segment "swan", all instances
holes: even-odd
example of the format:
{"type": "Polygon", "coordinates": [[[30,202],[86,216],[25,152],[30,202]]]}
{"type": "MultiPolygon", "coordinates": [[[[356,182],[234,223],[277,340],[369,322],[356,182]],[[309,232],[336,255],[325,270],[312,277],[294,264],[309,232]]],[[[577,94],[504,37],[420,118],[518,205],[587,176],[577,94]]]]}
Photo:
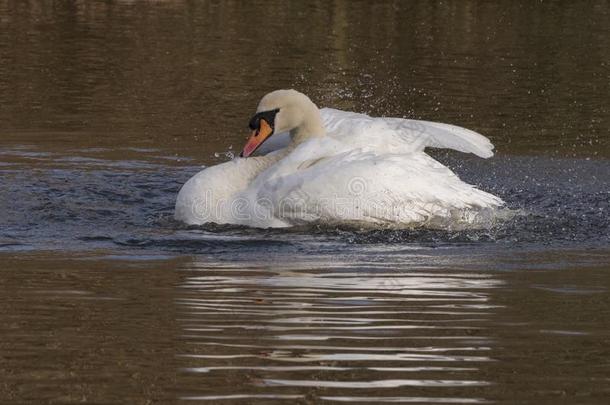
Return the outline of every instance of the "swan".
{"type": "Polygon", "coordinates": [[[493,156],[493,146],[487,138],[475,132],[452,125],[399,118],[375,118],[367,115],[328,108],[319,109],[307,96],[295,90],[275,90],[262,98],[249,124],[252,131],[239,157],[227,162],[206,168],[189,179],[179,191],[175,208],[175,219],[190,225],[200,225],[206,223],[235,224],[261,228],[294,226],[312,223],[369,225],[375,227],[452,226],[456,224],[475,224],[482,213],[490,213],[504,204],[501,199],[464,182],[448,168],[424,152],[425,147],[448,148],[486,158],[493,156]]]}

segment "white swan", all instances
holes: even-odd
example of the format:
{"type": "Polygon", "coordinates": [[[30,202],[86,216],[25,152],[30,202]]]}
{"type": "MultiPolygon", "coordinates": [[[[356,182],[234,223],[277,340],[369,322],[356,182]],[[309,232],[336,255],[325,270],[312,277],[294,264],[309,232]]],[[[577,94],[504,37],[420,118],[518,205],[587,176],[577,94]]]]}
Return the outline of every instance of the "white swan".
{"type": "Polygon", "coordinates": [[[450,170],[425,153],[424,147],[449,148],[487,158],[492,156],[493,145],[484,136],[463,128],[445,124],[394,118],[373,118],[366,115],[325,108],[320,110],[307,96],[294,90],[277,90],[263,97],[250,124],[252,133],[243,150],[241,157],[203,170],[187,181],[178,194],[175,211],[175,219],[192,225],[210,222],[258,227],[284,227],[315,222],[368,224],[374,226],[452,226],[457,223],[472,224],[482,212],[491,212],[504,203],[501,199],[463,182],[450,170]],[[255,151],[266,152],[263,156],[250,157],[255,151]]]}

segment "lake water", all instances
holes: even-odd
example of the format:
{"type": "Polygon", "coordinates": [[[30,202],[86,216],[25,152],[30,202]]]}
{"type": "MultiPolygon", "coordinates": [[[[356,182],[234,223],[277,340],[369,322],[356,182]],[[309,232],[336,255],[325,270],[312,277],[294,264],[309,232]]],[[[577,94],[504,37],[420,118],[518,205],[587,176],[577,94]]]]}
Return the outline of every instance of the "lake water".
{"type": "Polygon", "coordinates": [[[355,2],[73,1],[69,2],[0,0],[0,400],[2,404],[54,403],[384,403],[606,403],[610,393],[610,111],[610,2],[601,0],[582,4],[566,1],[355,2]],[[282,230],[260,230],[223,226],[185,227],[171,219],[175,197],[181,185],[203,166],[229,160],[243,145],[249,119],[259,98],[270,90],[288,87],[305,92],[319,105],[386,116],[401,116],[457,124],[486,134],[496,146],[498,155],[488,160],[442,151],[430,152],[466,180],[502,197],[519,214],[488,229],[464,231],[336,229],[317,227],[282,230]]]}

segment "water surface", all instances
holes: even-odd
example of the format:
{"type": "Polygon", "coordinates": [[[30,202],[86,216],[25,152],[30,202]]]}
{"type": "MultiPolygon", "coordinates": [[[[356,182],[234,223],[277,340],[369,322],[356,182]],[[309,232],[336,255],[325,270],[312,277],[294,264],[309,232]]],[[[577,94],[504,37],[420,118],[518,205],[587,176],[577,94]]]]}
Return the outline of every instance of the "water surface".
{"type": "Polygon", "coordinates": [[[609,394],[609,376],[610,199],[609,2],[593,0],[586,8],[572,2],[181,2],[28,2],[0,0],[0,307],[0,402],[5,403],[395,403],[604,403],[609,394]],[[482,132],[493,140],[499,154],[489,160],[440,151],[430,152],[467,181],[502,197],[518,215],[481,230],[458,231],[346,229],[320,226],[285,230],[261,230],[222,226],[186,227],[172,220],[173,203],[180,186],[203,166],[228,160],[242,145],[247,123],[259,97],[274,88],[294,87],[310,95],[319,105],[389,116],[402,116],[457,124],[482,132]]]}

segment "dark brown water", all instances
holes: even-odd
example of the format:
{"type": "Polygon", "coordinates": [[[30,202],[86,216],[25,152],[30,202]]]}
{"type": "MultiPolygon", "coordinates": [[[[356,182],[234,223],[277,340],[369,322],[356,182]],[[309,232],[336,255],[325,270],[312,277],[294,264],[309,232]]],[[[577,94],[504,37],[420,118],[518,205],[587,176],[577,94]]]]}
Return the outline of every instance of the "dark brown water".
{"type": "Polygon", "coordinates": [[[159,2],[0,1],[0,404],[50,403],[332,403],[336,402],[477,403],[606,403],[610,393],[610,217],[610,3],[503,1],[417,2],[159,2]],[[454,232],[334,229],[256,230],[232,227],[185,228],[171,219],[178,188],[203,165],[224,161],[242,146],[248,120],[259,98],[269,90],[292,86],[310,95],[319,105],[390,116],[403,116],[459,124],[490,136],[499,154],[487,162],[458,154],[434,153],[465,179],[504,198],[520,215],[486,230],[454,232]]]}

